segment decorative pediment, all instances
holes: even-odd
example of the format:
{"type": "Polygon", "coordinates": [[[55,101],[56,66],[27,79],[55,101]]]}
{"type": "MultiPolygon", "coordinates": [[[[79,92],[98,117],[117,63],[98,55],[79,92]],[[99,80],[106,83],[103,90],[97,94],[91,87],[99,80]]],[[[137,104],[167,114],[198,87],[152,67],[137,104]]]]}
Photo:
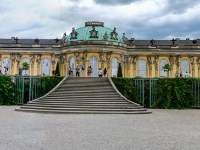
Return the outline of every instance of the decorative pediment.
{"type": "Polygon", "coordinates": [[[118,34],[116,31],[116,27],[115,29],[114,27],[113,32],[111,32],[111,39],[118,40],[117,36],[118,34]]]}
{"type": "Polygon", "coordinates": [[[95,26],[93,26],[91,31],[90,32],[90,38],[98,38],[97,33],[98,35],[98,31],[95,30],[95,26]]]}
{"type": "Polygon", "coordinates": [[[79,34],[75,31],[75,28],[72,28],[72,32],[70,33],[71,37],[70,39],[77,39],[77,35],[79,34]]]}

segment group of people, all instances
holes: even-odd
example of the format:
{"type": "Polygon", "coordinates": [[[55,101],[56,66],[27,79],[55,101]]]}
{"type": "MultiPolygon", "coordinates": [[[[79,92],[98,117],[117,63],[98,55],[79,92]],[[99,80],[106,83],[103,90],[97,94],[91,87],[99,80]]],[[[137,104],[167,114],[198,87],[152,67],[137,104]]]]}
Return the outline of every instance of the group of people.
{"type": "MultiPolygon", "coordinates": [[[[85,70],[84,66],[82,65],[77,65],[75,69],[75,76],[78,77],[82,75],[82,71],[85,70]]],[[[105,78],[107,73],[106,67],[102,72],[102,70],[100,67],[98,71],[98,76],[100,77],[104,76],[105,78]]],[[[93,70],[91,66],[89,66],[87,70],[87,76],[90,77],[91,77],[91,75],[93,72],[93,70]]],[[[74,76],[73,70],[72,70],[71,66],[69,66],[68,71],[69,76],[74,76]]]]}
{"type": "Polygon", "coordinates": [[[178,70],[175,74],[175,77],[190,77],[190,72],[185,71],[187,72],[184,74],[181,72],[179,74],[178,70]]]}

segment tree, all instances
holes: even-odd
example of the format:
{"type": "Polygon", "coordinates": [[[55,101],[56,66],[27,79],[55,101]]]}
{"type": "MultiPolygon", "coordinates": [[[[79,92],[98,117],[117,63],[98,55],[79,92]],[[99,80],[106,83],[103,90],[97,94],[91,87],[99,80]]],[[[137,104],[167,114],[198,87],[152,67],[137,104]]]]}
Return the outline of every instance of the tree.
{"type": "Polygon", "coordinates": [[[29,64],[27,62],[23,62],[22,66],[22,70],[25,70],[25,76],[26,74],[26,70],[30,69],[29,68],[29,64]]]}
{"type": "Polygon", "coordinates": [[[57,62],[55,74],[55,76],[60,76],[60,74],[59,63],[57,62]]]}
{"type": "Polygon", "coordinates": [[[123,77],[121,65],[121,63],[119,63],[117,74],[117,77],[123,77]]]}
{"type": "Polygon", "coordinates": [[[172,66],[168,63],[169,64],[165,64],[162,68],[163,68],[165,72],[170,72],[168,71],[172,70],[172,66]]]}

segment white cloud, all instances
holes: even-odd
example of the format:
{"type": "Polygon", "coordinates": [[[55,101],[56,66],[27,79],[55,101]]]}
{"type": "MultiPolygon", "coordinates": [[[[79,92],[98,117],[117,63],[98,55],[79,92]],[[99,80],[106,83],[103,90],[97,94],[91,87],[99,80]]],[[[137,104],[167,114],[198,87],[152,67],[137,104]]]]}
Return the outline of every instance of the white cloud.
{"type": "Polygon", "coordinates": [[[192,3],[188,0],[179,0],[175,1],[169,0],[133,0],[128,2],[120,1],[114,5],[110,3],[103,5],[92,0],[53,0],[49,1],[45,0],[20,0],[16,1],[6,0],[1,0],[0,13],[0,19],[1,25],[0,34],[1,38],[9,38],[13,36],[21,38],[57,38],[55,37],[61,38],[64,31],[68,34],[70,33],[72,27],[78,28],[83,27],[85,22],[90,21],[103,21],[106,27],[112,28],[116,27],[117,31],[121,36],[125,31],[127,38],[146,39],[171,39],[172,36],[185,38],[189,36],[193,38],[199,38],[200,28],[199,30],[200,20],[197,14],[200,14],[200,0],[197,0],[192,3]]]}

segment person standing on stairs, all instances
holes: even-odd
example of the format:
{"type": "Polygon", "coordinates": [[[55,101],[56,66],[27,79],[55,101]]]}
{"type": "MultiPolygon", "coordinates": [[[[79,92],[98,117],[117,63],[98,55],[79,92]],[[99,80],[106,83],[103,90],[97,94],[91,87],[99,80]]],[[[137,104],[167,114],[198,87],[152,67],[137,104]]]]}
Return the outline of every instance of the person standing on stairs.
{"type": "Polygon", "coordinates": [[[100,67],[98,73],[99,77],[102,77],[103,72],[100,67]]]}
{"type": "Polygon", "coordinates": [[[91,77],[92,69],[91,65],[89,68],[88,66],[88,77],[91,77]]]}
{"type": "Polygon", "coordinates": [[[106,67],[103,72],[104,77],[106,77],[107,72],[106,67]]]}
{"type": "Polygon", "coordinates": [[[80,68],[78,64],[76,67],[76,77],[79,77],[80,73],[80,68]]]}

